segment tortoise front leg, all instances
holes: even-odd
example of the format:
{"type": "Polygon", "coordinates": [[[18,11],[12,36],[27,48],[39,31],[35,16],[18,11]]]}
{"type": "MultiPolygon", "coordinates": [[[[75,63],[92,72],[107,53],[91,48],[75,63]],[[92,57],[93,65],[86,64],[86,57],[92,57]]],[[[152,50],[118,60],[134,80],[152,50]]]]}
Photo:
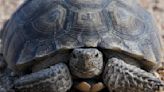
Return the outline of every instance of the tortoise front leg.
{"type": "Polygon", "coordinates": [[[115,58],[111,58],[113,59],[109,59],[107,64],[106,65],[105,70],[103,76],[104,77],[103,80],[105,84],[111,92],[143,92],[156,92],[154,91],[159,90],[160,87],[163,87],[164,89],[164,84],[158,79],[153,75],[152,74],[145,71],[137,67],[126,63],[122,60],[115,58]]]}
{"type": "Polygon", "coordinates": [[[16,92],[65,92],[70,89],[72,85],[72,81],[70,73],[67,66],[65,64],[61,63],[62,64],[57,64],[53,66],[50,67],[50,68],[39,71],[35,73],[33,73],[29,75],[24,76],[19,79],[15,81],[15,84],[16,92]]]}

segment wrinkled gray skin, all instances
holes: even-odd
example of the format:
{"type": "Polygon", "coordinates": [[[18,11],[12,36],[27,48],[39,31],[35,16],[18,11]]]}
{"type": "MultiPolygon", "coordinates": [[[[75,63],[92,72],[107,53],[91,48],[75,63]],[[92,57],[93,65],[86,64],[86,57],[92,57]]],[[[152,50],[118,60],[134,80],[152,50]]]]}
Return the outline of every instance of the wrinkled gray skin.
{"type": "Polygon", "coordinates": [[[70,91],[75,79],[92,80],[97,79],[104,83],[110,92],[154,92],[164,85],[161,81],[151,73],[159,67],[161,60],[161,46],[158,34],[152,18],[144,9],[139,6],[135,0],[93,0],[70,0],[27,0],[13,15],[11,19],[7,22],[2,31],[1,37],[2,41],[1,56],[0,66],[1,70],[0,83],[0,92],[63,92],[70,91]]]}
{"type": "Polygon", "coordinates": [[[92,78],[101,74],[103,69],[103,56],[101,52],[96,49],[75,49],[72,53],[72,55],[70,59],[69,65],[73,75],[77,76],[79,78],[92,78]]]}

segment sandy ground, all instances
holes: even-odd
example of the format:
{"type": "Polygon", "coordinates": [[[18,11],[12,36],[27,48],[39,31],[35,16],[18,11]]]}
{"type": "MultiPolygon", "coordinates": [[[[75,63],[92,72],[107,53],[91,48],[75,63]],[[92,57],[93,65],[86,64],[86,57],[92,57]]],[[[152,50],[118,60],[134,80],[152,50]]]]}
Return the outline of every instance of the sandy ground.
{"type": "MultiPolygon", "coordinates": [[[[159,29],[159,32],[161,36],[161,38],[163,38],[162,42],[164,42],[164,0],[139,0],[140,4],[152,14],[157,25],[159,29]]],[[[19,6],[23,1],[24,0],[0,0],[0,29],[1,29],[5,21],[9,18],[10,18],[11,14],[13,14],[13,13],[19,6]]],[[[161,76],[162,77],[160,78],[164,80],[164,67],[162,69],[161,67],[158,71],[160,74],[161,76]]]]}
{"type": "Polygon", "coordinates": [[[23,1],[24,0],[0,0],[0,27],[1,29],[3,24],[12,14],[19,6],[23,1]]]}

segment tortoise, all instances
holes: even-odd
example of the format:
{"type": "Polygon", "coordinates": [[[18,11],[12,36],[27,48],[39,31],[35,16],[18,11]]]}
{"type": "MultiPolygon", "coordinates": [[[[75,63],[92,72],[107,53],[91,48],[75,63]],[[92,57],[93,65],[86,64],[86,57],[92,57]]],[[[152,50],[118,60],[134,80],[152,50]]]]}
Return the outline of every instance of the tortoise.
{"type": "Polygon", "coordinates": [[[1,76],[1,85],[10,85],[3,81],[6,79],[13,85],[9,87],[3,86],[8,90],[13,90],[17,92],[64,92],[68,91],[73,92],[74,89],[85,91],[99,91],[103,88],[106,87],[108,91],[113,92],[154,92],[164,87],[164,83],[159,80],[153,73],[161,64],[162,58],[162,46],[160,42],[160,38],[157,33],[157,29],[151,15],[140,6],[137,1],[133,0],[57,0],[26,0],[24,4],[16,11],[3,28],[1,37],[2,39],[2,53],[4,60],[1,60],[1,66],[4,70],[3,76],[1,76]]]}

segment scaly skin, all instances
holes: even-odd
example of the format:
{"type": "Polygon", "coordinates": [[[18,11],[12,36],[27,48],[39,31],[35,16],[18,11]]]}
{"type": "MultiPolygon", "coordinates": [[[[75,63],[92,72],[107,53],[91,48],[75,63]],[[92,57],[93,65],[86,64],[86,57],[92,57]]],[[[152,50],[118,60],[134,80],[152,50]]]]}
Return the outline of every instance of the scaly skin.
{"type": "Polygon", "coordinates": [[[70,73],[66,65],[62,63],[61,64],[57,64],[47,69],[42,70],[35,73],[33,73],[29,75],[24,76],[16,80],[15,83],[16,92],[65,92],[70,89],[72,85],[72,81],[70,73]]]}
{"type": "Polygon", "coordinates": [[[71,71],[73,75],[77,76],[79,78],[92,78],[96,76],[98,76],[102,73],[103,69],[103,56],[101,52],[97,49],[93,48],[81,48],[77,49],[74,49],[72,53],[72,56],[71,56],[69,64],[70,68],[71,71]]]}
{"type": "Polygon", "coordinates": [[[103,73],[104,78],[104,82],[110,91],[111,92],[143,92],[154,92],[158,90],[159,90],[160,87],[164,88],[164,83],[163,83],[152,74],[145,71],[135,66],[127,64],[123,61],[119,59],[115,58],[111,58],[113,59],[109,59],[107,64],[105,68],[104,75],[103,73]]]}

